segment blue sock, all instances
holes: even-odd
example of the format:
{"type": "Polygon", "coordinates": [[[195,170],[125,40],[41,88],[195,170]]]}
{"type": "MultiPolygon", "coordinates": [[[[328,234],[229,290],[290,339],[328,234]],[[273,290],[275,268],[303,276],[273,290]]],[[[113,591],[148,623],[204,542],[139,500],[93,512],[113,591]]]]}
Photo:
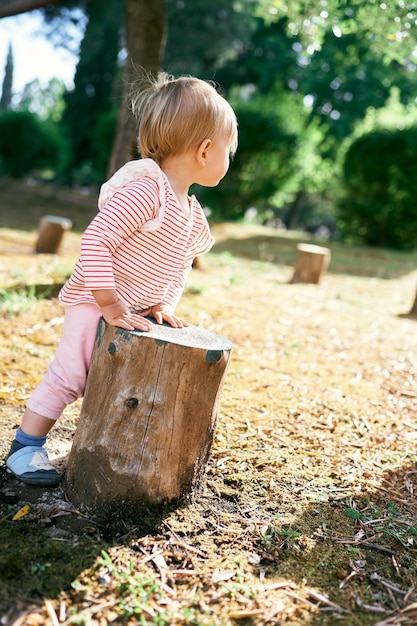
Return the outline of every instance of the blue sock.
{"type": "Polygon", "coordinates": [[[42,447],[45,443],[47,439],[47,436],[32,436],[27,434],[19,427],[16,432],[15,441],[22,447],[29,446],[33,446],[42,447]]]}

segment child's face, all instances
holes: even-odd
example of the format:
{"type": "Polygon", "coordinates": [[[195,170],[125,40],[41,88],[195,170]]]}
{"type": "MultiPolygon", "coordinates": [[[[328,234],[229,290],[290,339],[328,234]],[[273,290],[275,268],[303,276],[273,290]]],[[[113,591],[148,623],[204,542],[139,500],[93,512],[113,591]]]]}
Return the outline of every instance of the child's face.
{"type": "Polygon", "coordinates": [[[209,187],[217,186],[227,172],[230,164],[230,141],[220,138],[212,140],[205,153],[205,166],[201,173],[200,180],[196,181],[201,185],[209,187]]]}

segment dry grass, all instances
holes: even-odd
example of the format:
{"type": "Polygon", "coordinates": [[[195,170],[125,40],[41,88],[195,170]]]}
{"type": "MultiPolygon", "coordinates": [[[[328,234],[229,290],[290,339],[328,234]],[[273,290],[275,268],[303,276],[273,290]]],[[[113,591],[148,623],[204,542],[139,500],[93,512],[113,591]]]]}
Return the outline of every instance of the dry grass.
{"type": "MultiPolygon", "coordinates": [[[[214,251],[204,258],[203,269],[194,271],[178,311],[189,320],[233,341],[234,347],[220,407],[217,432],[203,490],[194,501],[157,519],[144,513],[142,523],[133,527],[127,520],[113,520],[107,526],[74,510],[59,490],[24,489],[3,472],[0,508],[0,572],[1,576],[0,605],[3,624],[86,624],[187,624],[221,626],[254,624],[384,626],[416,624],[417,522],[416,321],[408,315],[417,285],[416,257],[383,251],[351,250],[332,244],[332,263],[321,285],[289,285],[297,238],[254,226],[221,225],[215,227],[218,243],[214,251]],[[11,518],[28,502],[31,510],[18,521],[11,518]]],[[[25,288],[13,313],[7,312],[7,300],[1,312],[0,345],[3,367],[0,384],[1,446],[3,458],[27,396],[43,374],[61,333],[62,309],[55,299],[28,299],[25,288]]],[[[17,231],[9,222],[0,233],[2,283],[8,287],[60,283],[76,258],[79,233],[70,233],[59,258],[32,255],[35,231],[17,231]]],[[[58,457],[68,450],[79,410],[79,404],[68,408],[48,447],[58,457]]]]}

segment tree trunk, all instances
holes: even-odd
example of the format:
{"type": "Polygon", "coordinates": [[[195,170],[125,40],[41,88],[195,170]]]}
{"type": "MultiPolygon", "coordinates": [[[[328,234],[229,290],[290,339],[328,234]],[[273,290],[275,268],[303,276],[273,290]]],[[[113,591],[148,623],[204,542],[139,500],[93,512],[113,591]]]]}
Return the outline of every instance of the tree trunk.
{"type": "MultiPolygon", "coordinates": [[[[166,38],[167,25],[165,0],[124,0],[127,44],[128,55],[126,61],[124,75],[123,100],[118,118],[115,139],[109,161],[108,170],[109,177],[120,167],[129,160],[136,157],[137,152],[136,145],[137,122],[130,110],[129,97],[131,86],[137,81],[139,76],[157,75],[160,69],[166,38]]],[[[0,18],[18,14],[55,4],[61,4],[61,0],[6,0],[0,8],[0,18]]]]}
{"type": "Polygon", "coordinates": [[[306,196],[306,192],[302,189],[297,192],[294,200],[290,207],[289,213],[286,220],[286,226],[288,230],[293,230],[297,228],[299,220],[300,213],[306,196]]]}
{"type": "Polygon", "coordinates": [[[142,507],[157,509],[162,505],[178,503],[184,496],[192,495],[200,483],[213,440],[221,391],[230,356],[232,346],[229,341],[195,326],[179,329],[155,324],[151,332],[131,331],[109,326],[102,319],[99,328],[80,418],[66,470],[65,487],[69,499],[77,506],[84,506],[98,514],[139,515],[142,507]]]}
{"type": "Polygon", "coordinates": [[[295,263],[293,276],[290,283],[305,283],[318,284],[323,274],[326,270],[330,261],[330,249],[325,247],[308,244],[297,244],[297,255],[295,263]]]}
{"type": "Polygon", "coordinates": [[[409,315],[417,315],[417,290],[416,292],[413,304],[409,313],[409,315]]]}
{"type": "Polygon", "coordinates": [[[0,18],[8,17],[16,15],[38,9],[47,7],[49,5],[53,5],[60,4],[62,0],[3,0],[0,7],[0,18]]]}
{"type": "Polygon", "coordinates": [[[115,139],[109,163],[108,176],[110,176],[125,163],[135,157],[137,153],[136,143],[137,127],[137,121],[130,109],[129,95],[132,85],[138,80],[139,76],[157,75],[159,71],[166,38],[166,17],[165,0],[125,0],[126,28],[128,56],[127,56],[124,74],[123,100],[118,119],[115,139]]]}

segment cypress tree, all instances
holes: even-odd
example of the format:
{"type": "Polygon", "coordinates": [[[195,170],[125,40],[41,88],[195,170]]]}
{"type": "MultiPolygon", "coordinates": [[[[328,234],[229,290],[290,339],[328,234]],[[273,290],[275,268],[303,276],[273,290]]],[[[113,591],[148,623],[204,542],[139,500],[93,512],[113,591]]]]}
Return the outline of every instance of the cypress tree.
{"type": "Polygon", "coordinates": [[[12,47],[10,43],[6,60],[5,71],[2,87],[2,92],[0,100],[0,113],[3,113],[11,108],[12,93],[13,73],[13,58],[12,47]]]}

